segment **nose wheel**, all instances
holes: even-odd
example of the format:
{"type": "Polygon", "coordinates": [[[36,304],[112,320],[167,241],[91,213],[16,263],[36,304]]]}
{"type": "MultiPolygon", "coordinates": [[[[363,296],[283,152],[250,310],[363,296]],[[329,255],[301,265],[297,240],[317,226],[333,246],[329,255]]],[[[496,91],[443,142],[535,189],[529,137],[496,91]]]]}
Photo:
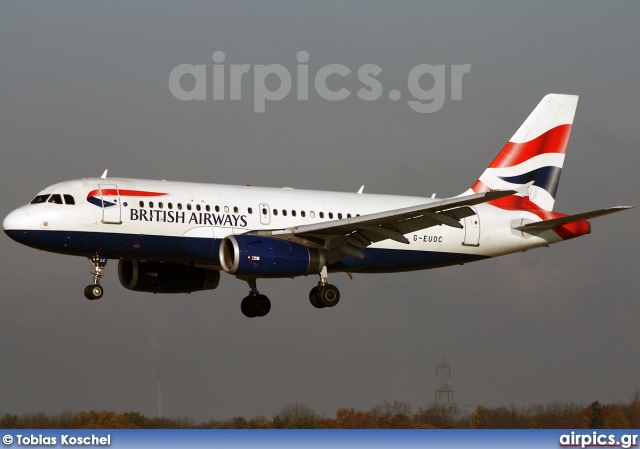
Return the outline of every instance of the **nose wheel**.
{"type": "Polygon", "coordinates": [[[103,295],[104,291],[103,287],[99,284],[100,280],[104,275],[103,272],[105,267],[107,263],[107,258],[103,256],[95,255],[91,257],[90,256],[89,260],[93,268],[91,272],[94,279],[94,283],[85,287],[84,293],[85,297],[89,300],[95,300],[100,299],[103,295]]]}
{"type": "Polygon", "coordinates": [[[95,285],[88,285],[85,289],[84,293],[86,298],[90,300],[95,300],[100,299],[103,295],[104,290],[102,286],[98,284],[93,284],[95,285]]]}

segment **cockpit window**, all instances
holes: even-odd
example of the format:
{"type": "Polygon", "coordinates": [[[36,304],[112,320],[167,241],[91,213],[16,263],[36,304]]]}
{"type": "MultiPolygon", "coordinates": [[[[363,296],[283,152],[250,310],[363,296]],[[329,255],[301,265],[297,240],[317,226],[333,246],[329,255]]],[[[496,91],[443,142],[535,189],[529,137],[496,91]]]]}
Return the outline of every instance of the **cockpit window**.
{"type": "Polygon", "coordinates": [[[36,204],[43,203],[47,201],[50,195],[51,194],[46,194],[42,195],[39,195],[34,198],[31,202],[31,204],[36,204]]]}
{"type": "Polygon", "coordinates": [[[62,199],[61,195],[57,194],[52,194],[48,201],[48,202],[56,204],[64,204],[62,199]]]}
{"type": "Polygon", "coordinates": [[[73,196],[68,194],[62,194],[64,195],[56,194],[44,194],[37,196],[32,200],[30,204],[37,204],[49,202],[55,204],[62,204],[73,205],[75,204],[75,200],[73,196]]]}

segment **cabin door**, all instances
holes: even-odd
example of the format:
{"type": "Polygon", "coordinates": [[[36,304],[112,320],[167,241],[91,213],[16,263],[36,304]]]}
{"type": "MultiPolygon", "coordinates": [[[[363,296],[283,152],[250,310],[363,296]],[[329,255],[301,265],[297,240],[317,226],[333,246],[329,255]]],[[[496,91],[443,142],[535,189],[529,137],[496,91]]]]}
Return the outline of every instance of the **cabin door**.
{"type": "Polygon", "coordinates": [[[112,184],[99,184],[99,192],[102,204],[103,214],[102,222],[106,224],[122,224],[121,215],[121,207],[119,191],[116,185],[112,184]]]}
{"type": "Polygon", "coordinates": [[[464,240],[461,245],[468,246],[479,246],[480,236],[480,219],[478,214],[477,214],[464,218],[464,231],[465,233],[464,240]]]}

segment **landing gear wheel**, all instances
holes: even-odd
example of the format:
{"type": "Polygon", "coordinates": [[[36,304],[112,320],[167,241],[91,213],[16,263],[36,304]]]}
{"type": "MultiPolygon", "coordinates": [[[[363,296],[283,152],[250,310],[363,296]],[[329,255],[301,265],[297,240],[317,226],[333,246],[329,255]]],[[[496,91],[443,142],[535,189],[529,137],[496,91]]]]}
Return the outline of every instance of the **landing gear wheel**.
{"type": "Polygon", "coordinates": [[[91,272],[93,276],[94,284],[89,285],[85,287],[84,294],[87,299],[91,300],[95,300],[100,299],[103,295],[103,288],[99,283],[101,278],[104,276],[103,272],[107,263],[107,258],[98,254],[96,254],[88,258],[93,268],[91,272]]]}
{"type": "Polygon", "coordinates": [[[340,293],[337,287],[331,284],[325,284],[325,285],[317,287],[317,299],[319,304],[324,307],[333,307],[339,302],[340,298],[340,293]]]}
{"type": "Polygon", "coordinates": [[[92,284],[94,285],[89,285],[85,288],[84,293],[86,298],[90,300],[95,300],[100,299],[103,295],[104,290],[103,289],[99,284],[92,284]]]}
{"type": "Polygon", "coordinates": [[[242,300],[241,305],[241,310],[244,315],[249,318],[253,318],[257,316],[256,313],[255,309],[253,306],[253,296],[247,296],[242,300]]]}
{"type": "Polygon", "coordinates": [[[324,308],[324,305],[319,304],[318,293],[318,289],[320,289],[316,286],[316,287],[312,288],[310,292],[309,293],[309,299],[312,305],[316,308],[324,308]]]}
{"type": "Polygon", "coordinates": [[[268,297],[264,295],[258,294],[256,295],[251,295],[244,298],[241,303],[241,310],[243,314],[247,317],[251,318],[258,317],[262,317],[268,314],[271,308],[271,303],[268,297]]]}
{"type": "Polygon", "coordinates": [[[268,297],[264,295],[259,294],[255,296],[254,295],[253,300],[254,309],[256,312],[256,317],[262,317],[268,314],[271,308],[271,303],[268,297]]]}

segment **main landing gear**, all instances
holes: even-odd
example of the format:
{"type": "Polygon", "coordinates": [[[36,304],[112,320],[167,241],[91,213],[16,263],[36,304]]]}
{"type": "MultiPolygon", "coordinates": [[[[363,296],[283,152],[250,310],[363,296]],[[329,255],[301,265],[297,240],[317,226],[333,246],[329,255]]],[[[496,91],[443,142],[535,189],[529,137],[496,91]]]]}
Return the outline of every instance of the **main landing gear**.
{"type": "Polygon", "coordinates": [[[241,305],[242,313],[247,317],[251,318],[258,317],[262,317],[268,314],[271,308],[271,303],[268,297],[259,293],[257,289],[256,278],[250,278],[246,280],[250,287],[250,294],[242,300],[241,305]]]}
{"type": "Polygon", "coordinates": [[[320,274],[320,279],[317,286],[311,289],[309,295],[309,299],[312,305],[317,308],[333,307],[340,301],[340,292],[336,286],[327,283],[327,269],[325,265],[320,274]]]}
{"type": "MultiPolygon", "coordinates": [[[[241,301],[241,310],[244,315],[249,318],[262,317],[268,314],[271,308],[271,303],[268,297],[259,293],[257,289],[256,278],[252,277],[245,279],[250,287],[250,293],[241,301]]],[[[317,286],[312,289],[309,294],[309,299],[312,305],[318,309],[333,307],[340,301],[340,292],[336,286],[327,283],[327,270],[325,266],[320,274],[320,279],[317,286]]]]}
{"type": "Polygon", "coordinates": [[[103,256],[95,255],[91,257],[90,256],[89,260],[93,267],[91,273],[94,279],[94,283],[85,287],[84,294],[87,299],[92,300],[96,300],[102,297],[104,292],[103,287],[99,284],[100,280],[104,275],[103,272],[107,262],[107,258],[103,256]]]}

